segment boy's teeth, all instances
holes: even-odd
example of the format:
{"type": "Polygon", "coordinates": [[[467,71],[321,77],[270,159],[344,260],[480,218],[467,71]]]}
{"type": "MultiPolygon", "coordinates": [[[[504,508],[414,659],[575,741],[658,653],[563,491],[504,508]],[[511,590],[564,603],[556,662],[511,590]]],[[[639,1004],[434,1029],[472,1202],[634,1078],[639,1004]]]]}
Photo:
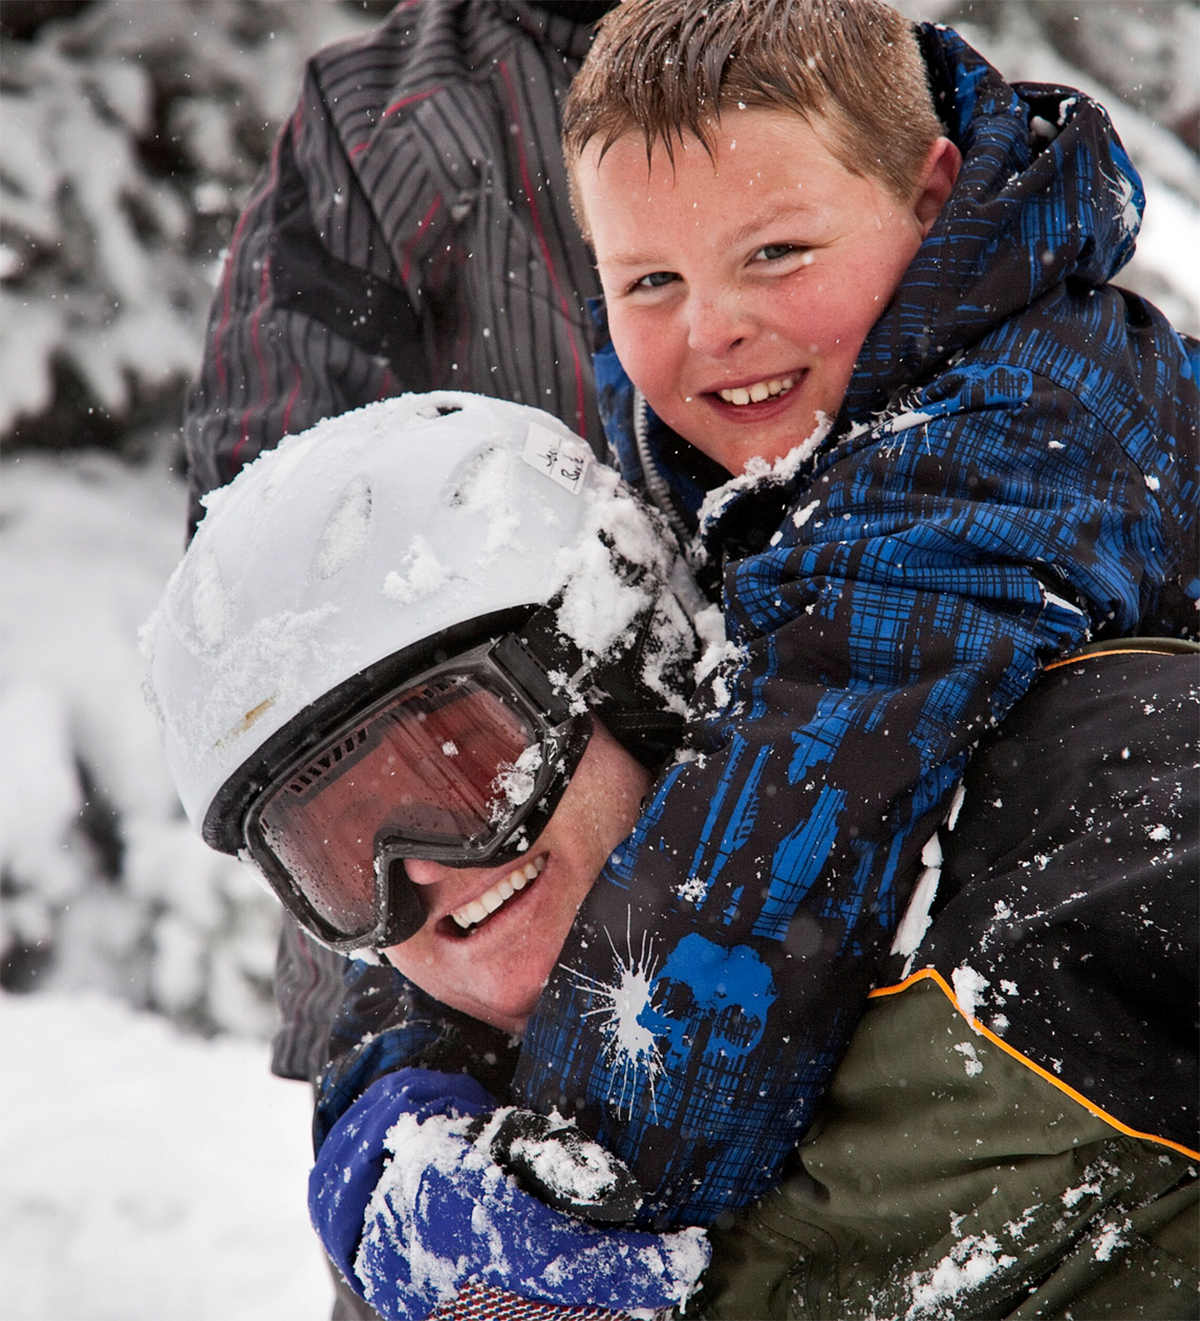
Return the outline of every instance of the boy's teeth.
{"type": "Polygon", "coordinates": [[[773,378],[769,380],[757,382],[748,387],[738,387],[731,389],[722,389],[717,392],[725,402],[740,406],[753,402],[760,402],[766,399],[783,393],[792,388],[795,383],[795,378],[787,376],[782,378],[773,378]]]}
{"type": "Polygon", "coordinates": [[[498,909],[516,893],[522,890],[539,875],[546,863],[546,856],[542,855],[509,873],[481,896],[451,913],[453,920],[464,930],[476,925],[498,909]]]}

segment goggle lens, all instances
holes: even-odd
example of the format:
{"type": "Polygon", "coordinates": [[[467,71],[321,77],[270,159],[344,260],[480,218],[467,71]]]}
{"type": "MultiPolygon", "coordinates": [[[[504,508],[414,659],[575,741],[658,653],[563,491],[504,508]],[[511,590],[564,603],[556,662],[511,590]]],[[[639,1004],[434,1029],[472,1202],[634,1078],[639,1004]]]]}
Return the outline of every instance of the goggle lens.
{"type": "Polygon", "coordinates": [[[372,931],[379,921],[376,868],[377,844],[382,838],[411,857],[450,851],[469,857],[473,849],[482,856],[490,842],[507,833],[514,817],[534,792],[543,760],[541,733],[513,699],[476,675],[456,673],[434,678],[404,691],[351,729],[345,730],[268,792],[255,810],[256,833],[319,916],[349,938],[372,931]]]}

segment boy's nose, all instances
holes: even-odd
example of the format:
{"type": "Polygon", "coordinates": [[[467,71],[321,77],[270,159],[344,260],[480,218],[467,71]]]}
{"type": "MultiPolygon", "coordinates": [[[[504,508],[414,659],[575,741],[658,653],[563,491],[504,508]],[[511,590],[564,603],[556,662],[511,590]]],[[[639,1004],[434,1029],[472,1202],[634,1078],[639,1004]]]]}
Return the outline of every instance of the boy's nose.
{"type": "Polygon", "coordinates": [[[719,360],[744,342],[752,332],[752,320],[737,294],[719,294],[714,296],[692,298],[688,310],[688,345],[693,351],[719,360]]]}

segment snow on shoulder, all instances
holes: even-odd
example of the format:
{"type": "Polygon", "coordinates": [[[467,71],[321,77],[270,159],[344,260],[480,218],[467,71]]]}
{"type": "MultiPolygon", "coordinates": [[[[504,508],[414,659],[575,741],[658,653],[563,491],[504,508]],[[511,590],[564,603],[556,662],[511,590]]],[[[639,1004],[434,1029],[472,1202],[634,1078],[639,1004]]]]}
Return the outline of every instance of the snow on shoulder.
{"type": "MultiPolygon", "coordinates": [[[[706,530],[718,521],[725,510],[737,497],[754,488],[786,485],[813,455],[828,435],[832,426],[832,420],[818,410],[817,425],[811,434],[772,464],[757,455],[749,459],[743,472],[707,493],[699,511],[700,536],[702,540],[706,530]]],[[[802,525],[804,519],[800,519],[796,525],[802,525]]]]}

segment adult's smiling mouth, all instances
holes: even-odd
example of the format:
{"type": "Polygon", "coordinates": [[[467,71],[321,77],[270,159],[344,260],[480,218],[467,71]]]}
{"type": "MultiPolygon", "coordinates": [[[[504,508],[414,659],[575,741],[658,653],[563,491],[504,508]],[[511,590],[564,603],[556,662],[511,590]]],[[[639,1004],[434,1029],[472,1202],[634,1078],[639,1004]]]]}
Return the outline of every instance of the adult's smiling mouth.
{"type": "Polygon", "coordinates": [[[449,914],[461,934],[466,935],[484,922],[538,877],[546,864],[548,855],[543,853],[536,856],[512,870],[481,895],[459,908],[449,914]]]}

